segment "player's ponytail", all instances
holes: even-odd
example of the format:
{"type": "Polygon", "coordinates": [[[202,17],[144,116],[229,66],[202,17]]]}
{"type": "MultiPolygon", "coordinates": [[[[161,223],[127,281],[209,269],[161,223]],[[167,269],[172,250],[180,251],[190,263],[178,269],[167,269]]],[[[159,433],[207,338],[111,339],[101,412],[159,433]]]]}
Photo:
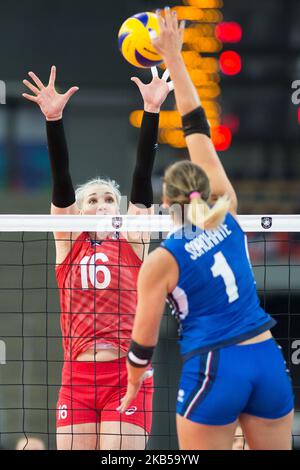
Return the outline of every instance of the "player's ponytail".
{"type": "Polygon", "coordinates": [[[223,196],[219,198],[212,208],[209,207],[206,202],[202,200],[201,195],[198,191],[194,191],[189,194],[190,200],[187,215],[188,220],[194,225],[205,230],[212,230],[217,228],[223,221],[227,212],[228,212],[230,205],[230,201],[227,196],[223,196]]]}
{"type": "Polygon", "coordinates": [[[207,202],[210,196],[210,184],[206,173],[198,166],[189,161],[182,161],[172,165],[166,170],[164,178],[164,193],[170,206],[179,204],[182,208],[186,219],[194,225],[204,230],[212,230],[218,227],[223,221],[230,207],[230,199],[225,195],[219,198],[211,208],[207,202]]]}

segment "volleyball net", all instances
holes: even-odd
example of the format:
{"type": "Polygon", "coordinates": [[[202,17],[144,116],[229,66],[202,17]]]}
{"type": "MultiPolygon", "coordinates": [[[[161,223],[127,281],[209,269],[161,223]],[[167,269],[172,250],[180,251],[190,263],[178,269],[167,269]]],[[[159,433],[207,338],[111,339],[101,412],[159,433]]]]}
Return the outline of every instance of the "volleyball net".
{"type": "MultiPolygon", "coordinates": [[[[131,232],[150,232],[150,245],[150,250],[156,249],[172,228],[171,217],[162,215],[148,216],[35,216],[1,215],[0,220],[0,426],[0,447],[14,449],[18,438],[40,437],[48,449],[56,449],[56,411],[58,394],[60,387],[63,362],[62,334],[60,328],[60,314],[59,294],[55,273],[55,244],[52,232],[114,232],[115,243],[120,243],[120,233],[131,232]]],[[[281,346],[292,377],[296,401],[296,414],[293,433],[294,448],[300,448],[300,391],[300,216],[239,216],[239,222],[248,235],[248,246],[262,306],[278,321],[272,332],[281,346]]],[[[154,393],[152,431],[147,445],[147,449],[177,449],[175,415],[178,383],[181,365],[177,342],[177,324],[167,305],[161,327],[160,338],[153,362],[155,382],[154,393]]],[[[99,287],[95,277],[94,290],[99,287]]],[[[98,278],[98,284],[102,282],[104,278],[98,278]]],[[[115,264],[114,269],[123,269],[115,264]]],[[[92,277],[90,269],[87,275],[92,277]]],[[[104,275],[100,268],[99,275],[104,275]]]]}

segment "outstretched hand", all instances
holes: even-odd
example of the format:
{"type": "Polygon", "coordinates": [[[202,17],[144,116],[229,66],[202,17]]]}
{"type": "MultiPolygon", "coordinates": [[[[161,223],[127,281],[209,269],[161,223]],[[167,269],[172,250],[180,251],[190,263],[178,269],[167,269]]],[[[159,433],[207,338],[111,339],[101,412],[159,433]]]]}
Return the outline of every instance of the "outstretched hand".
{"type": "Polygon", "coordinates": [[[164,18],[162,15],[160,10],[157,10],[156,13],[158,18],[160,33],[158,38],[155,31],[152,31],[151,38],[152,45],[165,61],[167,57],[171,59],[176,55],[180,54],[182,48],[184,33],[185,21],[181,21],[180,24],[178,23],[177,14],[176,10],[172,11],[167,6],[164,10],[164,18]]]}
{"type": "Polygon", "coordinates": [[[174,89],[172,81],[167,82],[169,75],[168,69],[165,71],[161,78],[159,78],[157,68],[152,66],[151,70],[152,74],[152,81],[148,84],[144,84],[140,79],[136,77],[132,77],[131,79],[138,87],[143,98],[144,102],[144,110],[149,112],[158,113],[161,107],[168,95],[170,91],[174,89]]]}
{"type": "Polygon", "coordinates": [[[72,87],[64,94],[58,93],[55,89],[56,67],[52,65],[49,81],[46,87],[37,76],[32,72],[27,73],[35,84],[35,85],[27,80],[23,80],[24,85],[28,87],[35,95],[31,95],[26,93],[21,94],[23,97],[38,104],[47,121],[62,119],[63,110],[72,95],[80,89],[77,87],[72,87]]]}

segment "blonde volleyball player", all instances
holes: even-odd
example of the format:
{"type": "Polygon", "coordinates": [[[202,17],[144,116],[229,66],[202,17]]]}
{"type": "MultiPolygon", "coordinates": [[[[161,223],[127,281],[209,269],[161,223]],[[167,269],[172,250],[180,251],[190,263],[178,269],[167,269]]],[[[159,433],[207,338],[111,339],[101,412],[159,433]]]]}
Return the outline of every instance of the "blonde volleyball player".
{"type": "MultiPolygon", "coordinates": [[[[54,233],[56,245],[56,273],[60,296],[64,359],[61,388],[57,405],[57,449],[144,449],[151,427],[153,383],[151,378],[146,379],[130,411],[122,416],[116,411],[121,395],[125,393],[127,381],[126,360],[136,307],[136,286],[138,271],[147,252],[147,241],[137,233],[122,235],[116,239],[116,234],[95,233],[54,233]]],[[[75,193],[69,171],[68,154],[62,119],[63,110],[69,99],[79,89],[73,86],[66,94],[59,94],[55,89],[56,68],[52,66],[48,85],[44,85],[32,71],[28,73],[34,83],[27,80],[23,82],[35,95],[23,94],[25,98],[38,104],[45,117],[53,182],[51,214],[96,214],[117,215],[120,211],[119,207],[121,196],[115,181],[97,178],[81,186],[75,193]]],[[[144,113],[133,179],[128,213],[136,215],[152,212],[153,199],[151,176],[157,144],[158,121],[160,108],[172,87],[165,72],[163,79],[158,78],[157,69],[152,69],[153,78],[150,84],[145,85],[137,78],[132,79],[140,89],[144,102],[144,113]]]]}
{"type": "Polygon", "coordinates": [[[183,365],[177,400],[177,430],[181,449],[231,449],[238,418],[250,449],[290,449],[294,401],[291,383],[280,348],[269,330],[276,322],[260,307],[251,266],[247,254],[246,238],[236,219],[237,202],[235,193],[210,140],[210,130],[196,90],[191,82],[180,53],[183,29],[178,27],[177,17],[166,8],[164,20],[159,12],[160,36],[152,41],[168,67],[174,84],[177,106],[181,115],[187,144],[192,161],[178,162],[167,169],[164,176],[163,199],[167,206],[179,205],[186,216],[184,225],[178,214],[174,213],[175,229],[157,250],[151,253],[140,271],[138,282],[138,305],[128,357],[128,389],[119,409],[123,414],[139,390],[142,376],[150,362],[158,337],[165,299],[168,295],[177,313],[180,324],[180,342],[183,365]],[[211,208],[207,202],[210,198],[218,200],[211,208]]]}

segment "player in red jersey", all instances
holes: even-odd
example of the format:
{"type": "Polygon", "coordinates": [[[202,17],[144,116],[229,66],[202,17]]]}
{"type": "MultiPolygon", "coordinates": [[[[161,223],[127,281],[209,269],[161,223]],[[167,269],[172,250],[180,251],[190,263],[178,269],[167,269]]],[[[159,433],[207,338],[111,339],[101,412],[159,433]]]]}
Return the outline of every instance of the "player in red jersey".
{"type": "MultiPolygon", "coordinates": [[[[136,284],[138,272],[147,250],[149,240],[137,233],[117,236],[113,233],[64,233],[54,233],[56,246],[56,273],[60,296],[64,359],[61,388],[57,405],[57,449],[144,449],[151,427],[153,381],[151,377],[146,378],[140,393],[127,414],[121,416],[116,409],[127,386],[126,355],[130,340],[137,300],[136,295],[136,284]]],[[[47,134],[53,182],[51,214],[98,214],[119,215],[121,196],[116,183],[112,180],[97,178],[79,187],[75,195],[69,171],[68,151],[64,133],[62,118],[63,110],[69,99],[79,89],[73,86],[66,94],[59,94],[55,89],[56,69],[53,65],[47,87],[32,71],[29,75],[35,84],[24,79],[24,83],[35,95],[23,93],[24,97],[38,104],[46,119],[47,134]]],[[[172,87],[172,83],[166,83],[167,75],[160,79],[155,68],[152,82],[146,86],[137,78],[132,79],[140,89],[144,102],[144,112],[128,212],[135,215],[152,213],[153,196],[151,182],[151,175],[155,156],[160,108],[172,87]]]]}

